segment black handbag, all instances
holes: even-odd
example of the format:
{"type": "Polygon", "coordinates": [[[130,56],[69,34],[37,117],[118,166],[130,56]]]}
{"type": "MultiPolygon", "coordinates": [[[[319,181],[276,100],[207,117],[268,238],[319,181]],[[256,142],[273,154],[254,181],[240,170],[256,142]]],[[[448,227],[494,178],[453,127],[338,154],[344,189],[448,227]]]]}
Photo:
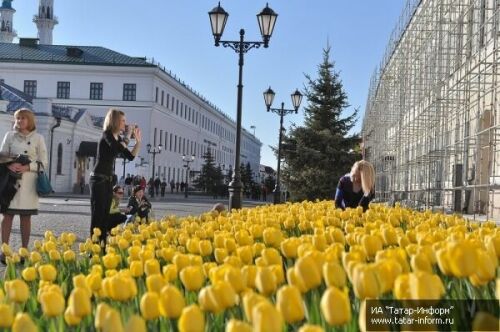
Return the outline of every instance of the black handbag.
{"type": "Polygon", "coordinates": [[[49,180],[46,174],[42,163],[38,162],[37,163],[38,167],[37,172],[38,174],[36,186],[37,192],[39,196],[46,196],[54,192],[49,180]]]}

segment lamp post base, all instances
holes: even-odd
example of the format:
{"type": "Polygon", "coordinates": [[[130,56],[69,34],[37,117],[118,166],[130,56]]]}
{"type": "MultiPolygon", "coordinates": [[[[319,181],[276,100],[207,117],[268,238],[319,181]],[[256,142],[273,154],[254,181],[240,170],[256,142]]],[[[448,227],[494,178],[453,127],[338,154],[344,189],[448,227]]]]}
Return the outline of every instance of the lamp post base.
{"type": "Polygon", "coordinates": [[[280,204],[281,202],[281,193],[280,188],[275,188],[273,192],[274,198],[274,204],[280,204]]]}
{"type": "Polygon", "coordinates": [[[229,195],[229,212],[233,209],[241,209],[242,205],[242,186],[241,182],[237,182],[231,181],[233,182],[230,182],[228,187],[229,195]]]}

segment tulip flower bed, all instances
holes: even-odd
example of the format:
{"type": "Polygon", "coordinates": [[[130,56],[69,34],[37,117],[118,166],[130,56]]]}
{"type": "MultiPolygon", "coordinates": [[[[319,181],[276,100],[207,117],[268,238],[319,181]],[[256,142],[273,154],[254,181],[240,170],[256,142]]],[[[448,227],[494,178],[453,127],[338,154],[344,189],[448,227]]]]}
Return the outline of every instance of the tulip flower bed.
{"type": "MultiPolygon", "coordinates": [[[[500,230],[493,222],[473,223],[459,217],[373,205],[365,214],[359,209],[343,211],[334,208],[331,201],[276,205],[239,210],[231,214],[206,214],[196,217],[178,218],[173,216],[145,224],[138,220],[124,228],[114,228],[105,249],[97,245],[98,233],[77,247],[75,234],[46,232],[44,241],[35,241],[32,253],[24,249],[14,254],[7,245],[1,246],[9,261],[5,279],[0,281],[0,330],[25,331],[193,331],[358,331],[367,329],[366,314],[368,300],[435,300],[497,300],[500,294],[500,281],[497,270],[500,253],[500,230]]],[[[461,315],[456,317],[454,330],[498,326],[498,308],[485,308],[467,322],[461,315]]]]}

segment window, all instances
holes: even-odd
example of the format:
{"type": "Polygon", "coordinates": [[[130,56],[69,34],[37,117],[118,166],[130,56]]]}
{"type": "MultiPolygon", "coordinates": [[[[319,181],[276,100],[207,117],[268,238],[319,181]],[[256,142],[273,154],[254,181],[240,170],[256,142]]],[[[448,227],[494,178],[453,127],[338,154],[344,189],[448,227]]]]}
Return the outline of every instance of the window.
{"type": "Polygon", "coordinates": [[[172,133],[170,133],[170,138],[169,142],[170,140],[169,145],[169,150],[172,151],[172,133]]]}
{"type": "Polygon", "coordinates": [[[37,81],[35,80],[25,80],[24,83],[24,93],[25,93],[30,96],[35,98],[36,97],[37,87],[37,81]]]}
{"type": "Polygon", "coordinates": [[[123,100],[126,101],[135,101],[136,99],[136,84],[126,83],[123,86],[123,100]]]}
{"type": "Polygon", "coordinates": [[[167,93],[166,107],[168,108],[171,106],[169,105],[170,99],[170,95],[167,93]]]}
{"type": "Polygon", "coordinates": [[[90,99],[93,100],[102,100],[103,98],[103,83],[90,83],[90,99]]]}
{"type": "Polygon", "coordinates": [[[57,82],[57,98],[62,99],[69,99],[70,97],[70,82],[57,82]]]}
{"type": "Polygon", "coordinates": [[[164,103],[164,92],[162,89],[161,96],[161,104],[163,107],[164,103]]]}
{"type": "Polygon", "coordinates": [[[158,97],[159,89],[157,86],[155,89],[155,103],[158,103],[158,97]]]}
{"type": "Polygon", "coordinates": [[[62,164],[63,158],[62,160],[63,154],[63,148],[62,143],[60,143],[58,144],[57,155],[57,175],[61,175],[62,173],[62,164]]]}

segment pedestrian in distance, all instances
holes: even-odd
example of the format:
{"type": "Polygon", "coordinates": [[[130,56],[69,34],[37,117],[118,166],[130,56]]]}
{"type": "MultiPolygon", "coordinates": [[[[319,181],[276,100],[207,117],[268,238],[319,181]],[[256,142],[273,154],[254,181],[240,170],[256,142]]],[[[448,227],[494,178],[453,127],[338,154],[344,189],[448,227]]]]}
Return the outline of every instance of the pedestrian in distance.
{"type": "Polygon", "coordinates": [[[335,204],[337,208],[341,208],[343,210],[346,208],[354,208],[361,206],[365,212],[368,209],[370,201],[374,198],[375,192],[374,184],[375,178],[375,172],[372,164],[364,160],[356,162],[352,167],[351,172],[341,177],[338,183],[335,196],[335,204]]]}
{"type": "Polygon", "coordinates": [[[172,179],[170,182],[171,193],[173,194],[174,193],[175,185],[175,181],[172,179]]]}
{"type": "Polygon", "coordinates": [[[164,197],[165,195],[165,194],[167,183],[165,178],[163,178],[163,180],[160,185],[161,189],[161,197],[164,197]]]}
{"type": "Polygon", "coordinates": [[[112,108],[107,113],[104,122],[102,135],[98,144],[97,155],[95,166],[90,176],[91,212],[91,219],[90,232],[92,237],[94,228],[98,228],[101,234],[100,239],[101,245],[105,243],[106,237],[109,227],[109,214],[113,193],[113,166],[115,163],[116,157],[120,154],[130,161],[134,159],[137,155],[139,151],[142,137],[140,129],[136,126],[129,126],[126,131],[126,119],[125,114],[121,110],[112,108]],[[127,147],[132,134],[135,138],[135,145],[130,151],[127,147]]]}
{"type": "MultiPolygon", "coordinates": [[[[48,164],[46,147],[44,137],[36,132],[36,122],[34,113],[30,110],[25,108],[21,108],[14,113],[14,125],[13,130],[6,133],[0,148],[0,152],[12,155],[22,155],[26,157],[26,163],[13,162],[8,165],[9,171],[14,173],[18,176],[17,185],[17,191],[10,202],[9,206],[3,211],[3,217],[1,227],[1,231],[2,243],[8,244],[11,232],[13,219],[15,215],[20,215],[21,244],[23,248],[28,248],[31,230],[31,216],[38,214],[39,203],[39,199],[36,187],[39,166],[46,170],[48,164]]],[[[0,256],[0,261],[5,265],[5,257],[2,252],[0,256]]]]}

